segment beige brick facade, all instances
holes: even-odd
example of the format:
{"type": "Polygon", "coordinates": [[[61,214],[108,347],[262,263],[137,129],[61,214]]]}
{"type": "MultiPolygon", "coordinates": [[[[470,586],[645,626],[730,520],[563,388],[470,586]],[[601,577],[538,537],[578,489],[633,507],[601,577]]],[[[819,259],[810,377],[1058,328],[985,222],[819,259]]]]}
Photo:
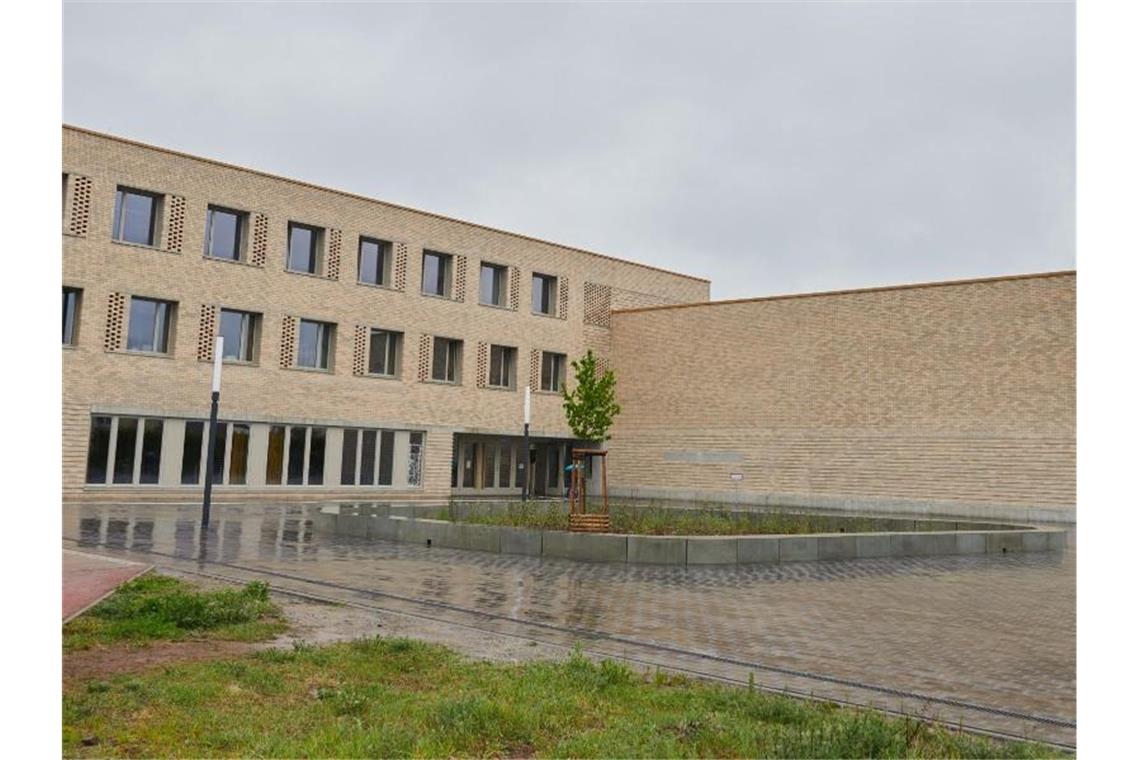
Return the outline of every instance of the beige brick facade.
{"type": "Polygon", "coordinates": [[[617,492],[831,505],[872,502],[1009,505],[1071,513],[1075,504],[1075,273],[1063,273],[614,312],[611,316],[613,353],[622,412],[612,434],[610,482],[617,492]]]}
{"type": "MultiPolygon", "coordinates": [[[[220,417],[254,424],[253,442],[264,443],[265,430],[274,423],[328,427],[330,452],[340,451],[339,427],[425,432],[422,487],[379,495],[375,488],[338,486],[339,462],[327,461],[323,487],[258,487],[257,467],[265,465],[251,448],[248,485],[218,487],[219,498],[243,498],[267,492],[280,496],[317,498],[337,494],[440,498],[448,496],[454,432],[517,435],[531,352],[552,351],[576,358],[589,345],[607,348],[607,338],[592,342],[585,316],[587,290],[609,289],[616,303],[677,303],[708,300],[709,282],[629,262],[66,126],[63,131],[64,175],[63,286],[82,289],[76,344],[63,350],[63,482],[65,498],[195,498],[198,488],[85,484],[89,436],[92,414],[200,420],[208,413],[211,344],[219,307],[261,313],[255,364],[226,364],[220,417]],[[125,351],[130,296],[161,299],[177,303],[170,353],[162,357],[125,351]],[[111,240],[116,188],[120,186],[161,194],[156,246],[146,247],[111,240]],[[203,256],[207,207],[209,203],[249,213],[245,263],[203,256]],[[403,332],[399,378],[360,375],[360,330],[372,327],[403,332]],[[295,369],[296,330],[300,318],[336,324],[331,372],[295,369]],[[314,275],[286,272],[287,225],[291,220],[325,229],[320,270],[314,275]],[[432,382],[419,354],[434,335],[463,340],[461,381],[457,386],[432,382]],[[516,347],[518,385],[512,391],[479,386],[476,371],[480,344],[516,347]],[[393,242],[392,288],[357,283],[357,242],[362,235],[393,242]],[[434,298],[420,293],[422,250],[444,251],[455,256],[452,298],[434,298]],[[479,304],[479,268],[481,260],[508,267],[510,294],[505,308],[479,304]],[[531,314],[531,272],[558,276],[557,304],[552,316],[531,314]]],[[[557,394],[539,392],[534,395],[532,434],[552,438],[569,438],[557,394]]],[[[163,477],[171,487],[181,446],[178,423],[168,426],[163,441],[163,477]]]]}

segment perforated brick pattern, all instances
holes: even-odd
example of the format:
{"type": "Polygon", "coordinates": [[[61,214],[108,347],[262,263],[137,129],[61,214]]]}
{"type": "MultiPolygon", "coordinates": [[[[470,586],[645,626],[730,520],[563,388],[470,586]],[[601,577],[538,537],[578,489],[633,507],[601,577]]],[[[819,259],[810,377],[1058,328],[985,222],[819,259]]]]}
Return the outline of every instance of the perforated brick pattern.
{"type": "Polygon", "coordinates": [[[542,352],[538,349],[531,349],[530,356],[530,370],[529,374],[530,378],[529,383],[532,391],[540,390],[541,374],[541,362],[542,352]]]}
{"type": "Polygon", "coordinates": [[[69,224],[69,232],[74,235],[81,236],[87,236],[90,219],[90,211],[93,183],[90,178],[82,176],[72,176],[72,183],[71,206],[69,224]]]}
{"type": "Polygon", "coordinates": [[[104,345],[106,351],[112,352],[121,350],[123,340],[124,320],[127,297],[121,293],[113,292],[109,294],[106,322],[104,345]]]}
{"type": "Polygon", "coordinates": [[[393,245],[394,254],[393,267],[393,287],[397,290],[402,291],[406,288],[406,283],[408,252],[408,247],[406,243],[402,242],[395,242],[393,245]]]}
{"type": "Polygon", "coordinates": [[[586,282],[584,286],[584,323],[604,327],[610,327],[610,314],[612,295],[612,290],[609,286],[586,282]]]}
{"type": "Polygon", "coordinates": [[[269,226],[266,214],[256,213],[252,217],[252,229],[250,250],[248,261],[252,266],[265,267],[267,255],[269,226]]]}
{"type": "Polygon", "coordinates": [[[280,349],[279,365],[283,368],[289,368],[294,365],[296,340],[296,317],[285,315],[282,320],[281,344],[280,349]]]}
{"type": "Polygon", "coordinates": [[[557,311],[557,317],[563,320],[567,320],[569,292],[569,283],[565,277],[559,277],[559,287],[557,311]]]}
{"type": "Polygon", "coordinates": [[[342,232],[338,229],[330,229],[327,249],[326,262],[326,278],[335,280],[339,280],[340,272],[341,253],[342,243],[342,232]]]}
{"type": "Polygon", "coordinates": [[[211,362],[213,358],[217,320],[217,307],[209,304],[202,304],[200,313],[197,355],[198,361],[211,362]]]}
{"type": "Polygon", "coordinates": [[[367,366],[366,360],[368,343],[368,327],[361,325],[356,325],[354,330],[353,349],[353,374],[359,376],[366,374],[367,366]]]}
{"type": "Polygon", "coordinates": [[[186,211],[186,201],[184,197],[172,195],[169,198],[169,209],[166,242],[166,251],[180,253],[182,250],[184,234],[186,211]]]}
{"type": "Polygon", "coordinates": [[[509,269],[509,284],[508,307],[513,310],[518,310],[519,305],[520,271],[518,267],[512,266],[509,269]]]}
{"type": "Polygon", "coordinates": [[[489,344],[483,341],[477,342],[477,368],[476,387],[483,388],[487,386],[488,374],[488,364],[489,344]]]}
{"type": "Polygon", "coordinates": [[[464,302],[466,298],[467,282],[467,257],[462,255],[456,255],[454,261],[454,279],[452,291],[452,300],[459,302],[464,302]]]}
{"type": "Polygon", "coordinates": [[[417,365],[417,380],[422,382],[428,380],[430,370],[432,335],[421,335],[419,341],[417,365]]]}

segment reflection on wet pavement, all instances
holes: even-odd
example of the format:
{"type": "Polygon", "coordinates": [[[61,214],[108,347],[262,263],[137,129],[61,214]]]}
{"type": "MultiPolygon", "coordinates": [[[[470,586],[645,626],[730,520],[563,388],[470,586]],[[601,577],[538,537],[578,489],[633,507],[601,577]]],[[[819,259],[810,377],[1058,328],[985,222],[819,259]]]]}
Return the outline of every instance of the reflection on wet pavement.
{"type": "Polygon", "coordinates": [[[703,567],[599,564],[433,548],[324,534],[313,529],[319,505],[216,505],[210,530],[201,538],[198,507],[162,505],[65,505],[64,545],[151,554],[166,555],[177,561],[220,563],[241,571],[286,574],[290,579],[320,584],[336,593],[372,592],[442,604],[441,617],[458,608],[508,620],[578,629],[631,641],[889,687],[940,698],[1072,721],[1075,715],[1075,541],[1063,552],[797,563],[781,565],[703,567]]]}

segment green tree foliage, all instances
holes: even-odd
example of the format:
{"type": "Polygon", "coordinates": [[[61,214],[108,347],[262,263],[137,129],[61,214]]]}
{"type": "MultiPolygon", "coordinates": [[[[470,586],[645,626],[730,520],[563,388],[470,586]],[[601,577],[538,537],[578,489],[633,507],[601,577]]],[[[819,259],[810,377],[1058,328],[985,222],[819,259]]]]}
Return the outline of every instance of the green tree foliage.
{"type": "Polygon", "coordinates": [[[610,440],[608,431],[621,408],[615,401],[615,378],[612,370],[607,370],[599,376],[597,372],[597,359],[589,349],[586,355],[580,359],[572,362],[575,378],[574,390],[570,392],[564,387],[562,391],[563,404],[568,424],[577,438],[594,442],[610,440]]]}

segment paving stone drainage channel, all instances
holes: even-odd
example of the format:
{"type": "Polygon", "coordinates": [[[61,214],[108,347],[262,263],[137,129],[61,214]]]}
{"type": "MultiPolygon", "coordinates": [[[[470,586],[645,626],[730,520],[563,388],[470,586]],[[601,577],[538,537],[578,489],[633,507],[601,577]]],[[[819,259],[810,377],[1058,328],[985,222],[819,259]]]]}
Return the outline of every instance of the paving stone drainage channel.
{"type": "MultiPolygon", "coordinates": [[[[513,505],[500,503],[456,503],[445,510],[439,506],[406,504],[348,503],[323,505],[314,516],[314,529],[326,533],[436,547],[597,562],[620,562],[632,564],[703,565],[768,564],[809,561],[1061,551],[1065,548],[1067,532],[1064,528],[1039,528],[992,523],[822,516],[818,519],[829,527],[842,526],[844,521],[876,528],[871,532],[838,532],[786,535],[668,536],[624,534],[590,534],[463,522],[478,510],[508,510],[513,505]],[[446,510],[453,520],[437,519],[446,510]]],[[[556,501],[544,508],[555,510],[566,508],[556,501]]]]}

